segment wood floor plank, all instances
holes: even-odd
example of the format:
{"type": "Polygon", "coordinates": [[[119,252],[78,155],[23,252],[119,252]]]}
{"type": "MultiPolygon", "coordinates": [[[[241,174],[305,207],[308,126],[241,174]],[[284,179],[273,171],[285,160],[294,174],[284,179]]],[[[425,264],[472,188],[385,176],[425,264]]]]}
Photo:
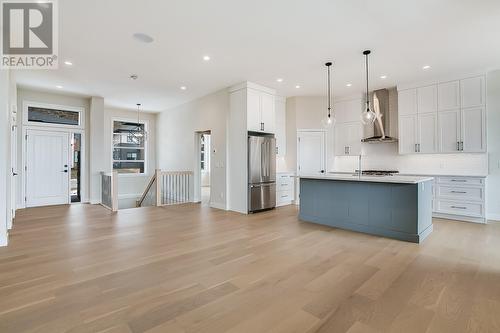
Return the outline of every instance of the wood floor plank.
{"type": "Polygon", "coordinates": [[[130,333],[135,332],[209,333],[272,332],[278,333],[356,332],[500,332],[500,223],[483,225],[435,219],[433,232],[424,243],[419,245],[301,222],[297,218],[297,207],[289,206],[257,214],[245,215],[188,204],[162,208],[150,207],[118,211],[115,215],[100,206],[78,205],[33,208],[19,211],[6,248],[0,248],[0,332],[130,333]]]}

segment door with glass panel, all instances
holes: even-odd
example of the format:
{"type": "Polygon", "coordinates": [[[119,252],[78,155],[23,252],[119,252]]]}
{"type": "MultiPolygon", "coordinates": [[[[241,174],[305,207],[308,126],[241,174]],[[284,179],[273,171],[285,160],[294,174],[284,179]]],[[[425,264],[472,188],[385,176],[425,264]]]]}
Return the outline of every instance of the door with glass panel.
{"type": "Polygon", "coordinates": [[[30,207],[50,205],[70,204],[70,190],[69,186],[70,174],[70,134],[66,132],[35,130],[28,129],[26,139],[26,206],[30,207]]]}

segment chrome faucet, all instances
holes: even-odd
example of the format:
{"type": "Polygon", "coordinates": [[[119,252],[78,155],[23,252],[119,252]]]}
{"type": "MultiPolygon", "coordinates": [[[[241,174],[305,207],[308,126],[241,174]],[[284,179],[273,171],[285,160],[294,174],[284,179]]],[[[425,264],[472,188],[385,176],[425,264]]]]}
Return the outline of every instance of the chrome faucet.
{"type": "Polygon", "coordinates": [[[361,153],[358,157],[358,176],[361,177],[362,175],[362,157],[361,153]]]}

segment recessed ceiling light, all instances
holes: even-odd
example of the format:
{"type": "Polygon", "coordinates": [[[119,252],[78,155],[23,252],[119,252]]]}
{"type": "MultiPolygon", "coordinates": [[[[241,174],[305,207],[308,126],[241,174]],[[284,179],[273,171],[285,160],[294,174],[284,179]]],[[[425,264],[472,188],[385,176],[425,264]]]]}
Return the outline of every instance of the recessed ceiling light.
{"type": "Polygon", "coordinates": [[[64,87],[60,85],[56,85],[56,88],[61,89],[64,87]]]}
{"type": "Polygon", "coordinates": [[[145,43],[152,43],[154,40],[154,38],[149,35],[148,35],[144,33],[134,33],[132,37],[138,41],[145,43]]]}
{"type": "Polygon", "coordinates": [[[282,78],[279,78],[275,80],[280,83],[284,81],[283,80],[282,78]]]}
{"type": "Polygon", "coordinates": [[[299,85],[296,85],[295,88],[298,89],[302,86],[299,85]]]}
{"type": "Polygon", "coordinates": [[[349,83],[345,85],[348,87],[351,87],[352,85],[353,84],[349,83]]]}
{"type": "Polygon", "coordinates": [[[429,65],[425,65],[421,68],[424,70],[430,69],[432,67],[429,65]]]}
{"type": "Polygon", "coordinates": [[[211,59],[210,56],[206,55],[204,56],[203,57],[204,62],[205,61],[209,61],[211,59]]]}
{"type": "Polygon", "coordinates": [[[137,80],[138,79],[138,75],[136,74],[132,74],[128,77],[132,80],[137,80]]]}
{"type": "Polygon", "coordinates": [[[65,61],[64,64],[68,66],[72,66],[74,64],[70,61],[65,61]]]}
{"type": "Polygon", "coordinates": [[[387,77],[387,75],[381,75],[380,78],[382,79],[386,79],[387,77]]]}
{"type": "Polygon", "coordinates": [[[188,88],[185,86],[181,86],[180,88],[181,90],[185,90],[188,88]]]}

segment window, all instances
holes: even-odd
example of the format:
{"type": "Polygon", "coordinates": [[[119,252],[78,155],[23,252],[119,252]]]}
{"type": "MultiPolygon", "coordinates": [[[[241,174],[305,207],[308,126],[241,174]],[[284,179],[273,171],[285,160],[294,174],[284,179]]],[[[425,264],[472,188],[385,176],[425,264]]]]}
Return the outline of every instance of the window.
{"type": "Polygon", "coordinates": [[[28,106],[28,122],[32,122],[50,124],[66,125],[75,126],[80,126],[80,116],[81,112],[77,111],[64,110],[33,106],[28,106]]]}
{"type": "Polygon", "coordinates": [[[113,123],[113,169],[123,174],[141,174],[145,173],[146,149],[146,138],[144,134],[146,130],[146,124],[115,120],[113,123]]]}

